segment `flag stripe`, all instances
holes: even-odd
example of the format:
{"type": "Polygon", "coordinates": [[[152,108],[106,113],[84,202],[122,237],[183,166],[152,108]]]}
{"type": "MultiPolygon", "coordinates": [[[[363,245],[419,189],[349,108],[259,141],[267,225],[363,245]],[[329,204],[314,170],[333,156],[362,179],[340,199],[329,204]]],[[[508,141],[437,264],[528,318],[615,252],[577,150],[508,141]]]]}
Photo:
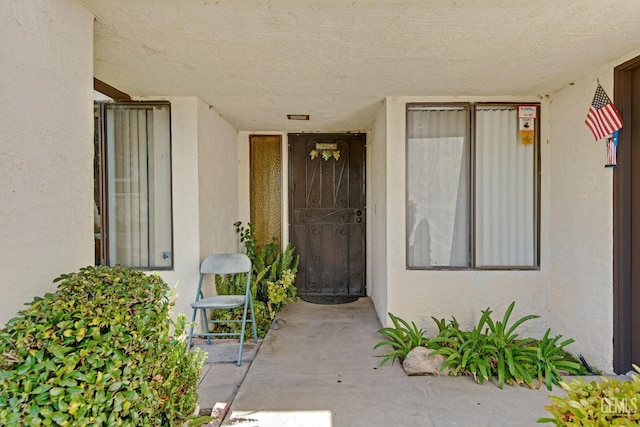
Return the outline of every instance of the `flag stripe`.
{"type": "Polygon", "coordinates": [[[618,129],[622,126],[622,122],[618,112],[612,104],[609,104],[603,108],[603,109],[608,120],[612,127],[617,127],[611,131],[612,132],[618,129]]]}
{"type": "Polygon", "coordinates": [[[612,126],[609,119],[604,111],[601,111],[599,115],[598,114],[597,119],[602,130],[606,133],[612,133],[613,130],[610,130],[612,126]]]}
{"type": "Polygon", "coordinates": [[[616,108],[604,91],[600,84],[598,85],[590,108],[587,115],[585,122],[593,134],[596,140],[598,140],[607,135],[611,134],[622,127],[622,120],[620,115],[616,108]]]}
{"type": "Polygon", "coordinates": [[[609,129],[614,126],[615,126],[613,122],[614,122],[613,118],[612,118],[610,110],[605,107],[603,107],[600,112],[600,118],[604,128],[608,130],[609,129]]]}
{"type": "Polygon", "coordinates": [[[587,126],[588,126],[594,135],[596,140],[601,139],[605,134],[603,129],[598,118],[597,113],[593,107],[590,111],[586,121],[587,126]]]}

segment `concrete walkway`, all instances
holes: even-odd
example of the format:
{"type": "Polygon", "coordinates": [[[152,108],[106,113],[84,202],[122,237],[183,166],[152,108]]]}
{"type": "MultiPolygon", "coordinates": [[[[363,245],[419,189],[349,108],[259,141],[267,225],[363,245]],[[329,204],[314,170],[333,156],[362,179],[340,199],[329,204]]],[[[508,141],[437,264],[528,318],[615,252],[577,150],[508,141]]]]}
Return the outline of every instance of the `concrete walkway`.
{"type": "Polygon", "coordinates": [[[238,348],[238,339],[214,339],[209,346],[205,339],[194,338],[195,346],[208,354],[201,372],[198,388],[200,415],[211,415],[215,408],[216,414],[220,419],[210,425],[216,426],[220,424],[244,379],[249,367],[254,359],[261,342],[254,344],[252,340],[244,344],[241,367],[236,365],[238,348]]]}
{"type": "MultiPolygon", "coordinates": [[[[507,386],[502,391],[493,383],[478,385],[469,377],[407,377],[398,362],[378,367],[379,358],[374,356],[384,353],[384,348],[373,350],[374,345],[383,339],[376,331],[381,327],[370,299],[362,298],[357,302],[340,305],[316,305],[304,302],[291,303],[277,316],[283,322],[280,330],[270,330],[260,347],[254,360],[245,362],[240,369],[242,380],[222,425],[227,426],[295,427],[414,426],[535,426],[537,418],[549,416],[544,407],[549,402],[547,389],[536,390],[507,386]]],[[[221,377],[207,374],[200,386],[215,388],[221,377]]],[[[225,369],[235,369],[232,363],[225,369]]]]}

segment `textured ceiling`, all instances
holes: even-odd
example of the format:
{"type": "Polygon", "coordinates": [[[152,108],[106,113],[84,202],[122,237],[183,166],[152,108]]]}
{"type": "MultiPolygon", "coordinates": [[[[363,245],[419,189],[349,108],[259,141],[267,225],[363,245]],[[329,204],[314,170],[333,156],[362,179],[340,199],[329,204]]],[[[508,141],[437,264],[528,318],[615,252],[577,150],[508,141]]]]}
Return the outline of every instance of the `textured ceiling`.
{"type": "Polygon", "coordinates": [[[348,0],[81,0],[96,15],[94,50],[95,77],[133,96],[175,95],[196,96],[209,104],[239,130],[300,131],[359,131],[371,129],[373,116],[385,96],[478,95],[546,95],[607,64],[640,48],[640,0],[348,0]],[[310,122],[288,122],[285,114],[311,114],[310,122]]]}

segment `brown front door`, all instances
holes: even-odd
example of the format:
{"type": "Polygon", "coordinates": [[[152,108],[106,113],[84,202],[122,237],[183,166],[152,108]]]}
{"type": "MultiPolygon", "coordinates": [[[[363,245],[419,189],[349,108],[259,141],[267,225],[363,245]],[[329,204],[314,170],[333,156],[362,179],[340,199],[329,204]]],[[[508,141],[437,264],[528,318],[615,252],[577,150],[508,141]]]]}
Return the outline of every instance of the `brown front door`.
{"type": "Polygon", "coordinates": [[[625,373],[632,369],[632,364],[640,365],[640,300],[640,56],[615,68],[614,101],[623,118],[623,127],[620,132],[618,150],[618,166],[614,173],[614,370],[618,373],[625,373]]]}
{"type": "Polygon", "coordinates": [[[290,240],[300,257],[300,262],[296,282],[299,295],[365,295],[365,230],[366,218],[365,195],[365,134],[289,134],[290,190],[290,240]]]}

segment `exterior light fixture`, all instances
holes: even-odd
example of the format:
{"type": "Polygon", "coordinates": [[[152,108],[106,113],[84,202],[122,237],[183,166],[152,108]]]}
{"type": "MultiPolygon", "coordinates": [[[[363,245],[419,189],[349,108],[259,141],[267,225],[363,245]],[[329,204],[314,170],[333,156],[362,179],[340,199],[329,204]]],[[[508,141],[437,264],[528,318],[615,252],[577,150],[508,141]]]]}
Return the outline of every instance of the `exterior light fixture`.
{"type": "Polygon", "coordinates": [[[310,117],[308,114],[288,114],[287,116],[288,120],[306,120],[308,121],[310,117]]]}

